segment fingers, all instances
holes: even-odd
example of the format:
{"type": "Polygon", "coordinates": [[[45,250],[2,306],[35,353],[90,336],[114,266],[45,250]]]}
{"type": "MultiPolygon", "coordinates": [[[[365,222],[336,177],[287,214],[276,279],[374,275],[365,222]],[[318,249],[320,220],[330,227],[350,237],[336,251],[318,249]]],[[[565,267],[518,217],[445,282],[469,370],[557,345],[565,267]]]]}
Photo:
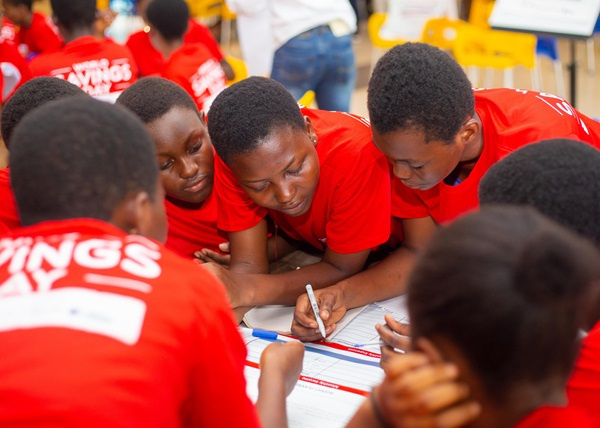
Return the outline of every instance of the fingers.
{"type": "Polygon", "coordinates": [[[194,255],[195,257],[205,263],[209,263],[211,262],[219,264],[223,266],[229,266],[231,256],[228,254],[221,254],[206,248],[195,252],[194,255]]]}
{"type": "Polygon", "coordinates": [[[452,428],[465,426],[473,422],[481,413],[481,406],[477,403],[473,401],[471,401],[457,405],[439,414],[436,418],[436,423],[434,426],[441,428],[452,428]]]}
{"type": "Polygon", "coordinates": [[[404,374],[404,373],[416,368],[431,363],[425,354],[415,352],[404,354],[393,351],[390,347],[382,347],[382,359],[384,359],[384,353],[387,363],[384,368],[386,375],[386,379],[392,379],[404,374]]]}
{"type": "Polygon", "coordinates": [[[385,318],[386,323],[390,328],[393,331],[398,334],[405,336],[410,336],[410,325],[405,323],[398,322],[392,315],[386,313],[385,318]]]}
{"type": "MultiPolygon", "coordinates": [[[[295,320],[292,323],[291,331],[292,335],[296,337],[303,342],[307,342],[323,340],[323,338],[318,328],[305,327],[295,320]]],[[[326,326],[326,335],[329,336],[335,329],[337,325],[335,323],[330,325],[326,326]]]]}
{"type": "Polygon", "coordinates": [[[375,328],[377,332],[380,336],[383,342],[385,342],[388,347],[406,351],[410,350],[411,346],[411,341],[409,337],[401,336],[395,333],[389,328],[380,324],[376,324],[375,328]]]}
{"type": "Polygon", "coordinates": [[[218,247],[221,252],[226,253],[230,253],[230,244],[229,242],[220,243],[218,247]]]}

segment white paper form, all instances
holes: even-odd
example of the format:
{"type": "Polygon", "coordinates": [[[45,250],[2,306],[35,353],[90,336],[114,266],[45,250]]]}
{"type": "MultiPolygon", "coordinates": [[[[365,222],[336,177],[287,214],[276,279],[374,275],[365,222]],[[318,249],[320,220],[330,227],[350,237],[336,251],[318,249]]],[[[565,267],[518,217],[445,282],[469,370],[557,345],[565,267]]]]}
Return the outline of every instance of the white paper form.
{"type": "MultiPolygon", "coordinates": [[[[330,345],[305,344],[306,348],[302,372],[294,390],[287,399],[288,421],[290,427],[315,428],[326,427],[343,427],[356,411],[372,388],[381,382],[384,375],[376,355],[339,349],[330,345]]],[[[252,337],[252,330],[241,328],[241,332],[248,350],[247,365],[245,371],[248,395],[253,400],[257,399],[258,365],[262,351],[273,341],[252,337]]],[[[280,341],[295,340],[280,335],[280,341]]]]}
{"type": "MultiPolygon", "coordinates": [[[[398,322],[409,323],[408,311],[406,307],[406,296],[400,296],[395,298],[371,304],[356,317],[342,330],[338,333],[333,342],[342,344],[351,347],[357,344],[363,343],[367,343],[379,340],[379,336],[375,328],[375,324],[385,324],[384,314],[391,314],[398,322]]],[[[378,353],[379,345],[363,347],[363,349],[370,350],[378,353]]]]}
{"type": "MultiPolygon", "coordinates": [[[[278,332],[282,334],[290,334],[295,307],[294,306],[272,305],[257,306],[245,314],[243,320],[246,325],[251,328],[255,328],[278,332]]],[[[342,319],[337,323],[336,328],[327,338],[331,340],[355,317],[368,306],[363,307],[355,308],[348,310],[342,319]]]]}

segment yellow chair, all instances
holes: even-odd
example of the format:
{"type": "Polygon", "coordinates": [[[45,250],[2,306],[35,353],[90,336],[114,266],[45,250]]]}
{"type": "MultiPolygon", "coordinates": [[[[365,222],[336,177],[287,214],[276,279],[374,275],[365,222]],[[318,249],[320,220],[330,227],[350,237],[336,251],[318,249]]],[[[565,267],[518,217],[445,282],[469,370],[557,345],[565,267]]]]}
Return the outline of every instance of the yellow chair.
{"type": "Polygon", "coordinates": [[[399,44],[405,43],[408,40],[397,39],[393,40],[389,39],[385,39],[380,36],[380,29],[387,18],[387,14],[382,12],[376,12],[369,17],[367,25],[368,27],[368,32],[370,40],[373,46],[371,61],[371,70],[379,58],[381,52],[389,49],[399,44]]]}
{"type": "Polygon", "coordinates": [[[228,86],[232,85],[248,77],[248,73],[246,65],[244,61],[238,58],[234,57],[228,54],[225,59],[231,66],[234,72],[234,77],[232,80],[228,80],[227,83],[228,86]]]}
{"type": "Polygon", "coordinates": [[[450,19],[445,17],[440,18],[434,18],[427,21],[424,27],[421,39],[421,41],[437,47],[444,50],[452,50],[460,26],[464,24],[464,21],[450,19]]]}
{"type": "MultiPolygon", "coordinates": [[[[516,66],[521,65],[530,70],[534,87],[537,87],[536,75],[533,71],[535,66],[536,36],[526,34],[484,29],[468,24],[459,26],[452,50],[457,63],[468,69],[471,81],[476,86],[478,85],[477,68],[499,69],[504,71],[504,87],[514,87],[514,80],[513,71],[516,66]]],[[[492,86],[491,82],[487,81],[485,86],[492,86]]]]}
{"type": "Polygon", "coordinates": [[[492,10],[494,6],[495,0],[472,0],[470,9],[469,10],[469,23],[480,28],[489,29],[490,27],[488,20],[491,14],[492,10]]]}
{"type": "Polygon", "coordinates": [[[311,107],[314,101],[315,101],[315,97],[316,95],[314,91],[310,90],[309,90],[298,100],[298,104],[302,105],[306,107],[311,107]]]}
{"type": "Polygon", "coordinates": [[[186,0],[189,6],[190,10],[190,15],[193,17],[202,19],[219,18],[221,14],[222,7],[224,3],[222,0],[186,0]]]}

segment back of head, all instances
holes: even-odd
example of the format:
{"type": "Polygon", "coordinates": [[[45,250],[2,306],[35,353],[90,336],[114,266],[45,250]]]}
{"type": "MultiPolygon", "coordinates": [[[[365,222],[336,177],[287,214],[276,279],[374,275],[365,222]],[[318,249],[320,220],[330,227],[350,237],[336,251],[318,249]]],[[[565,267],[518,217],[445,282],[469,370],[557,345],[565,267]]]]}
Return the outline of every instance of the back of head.
{"type": "Polygon", "coordinates": [[[75,29],[92,27],[96,18],[96,0],[51,0],[51,5],[54,16],[58,24],[63,27],[68,31],[72,31],[75,29]]]}
{"type": "Polygon", "coordinates": [[[194,101],[186,91],[178,85],[166,79],[153,77],[147,77],[139,80],[122,92],[116,102],[132,111],[145,123],[150,123],[162,117],[172,109],[176,107],[192,110],[198,113],[197,107],[194,101]]]}
{"type": "Polygon", "coordinates": [[[33,0],[3,0],[4,2],[13,6],[17,6],[24,5],[27,9],[31,11],[33,6],[33,0]]]}
{"type": "Polygon", "coordinates": [[[584,317],[584,300],[589,293],[591,283],[600,277],[600,255],[593,245],[530,208],[499,206],[484,208],[478,213],[463,217],[437,233],[418,260],[409,281],[408,302],[413,336],[450,341],[462,354],[492,400],[502,403],[518,385],[539,385],[550,379],[566,382],[577,351],[577,334],[584,317]]]}
{"type": "Polygon", "coordinates": [[[154,145],[140,120],[124,108],[97,101],[88,97],[73,97],[48,103],[31,112],[18,125],[13,135],[13,148],[10,153],[11,181],[22,224],[29,225],[48,220],[58,220],[74,218],[92,218],[109,221],[118,204],[137,192],[146,192],[152,200],[156,194],[158,171],[155,159],[154,145]]]}
{"type": "Polygon", "coordinates": [[[250,77],[239,82],[222,91],[215,99],[208,113],[208,129],[213,144],[218,154],[228,165],[236,155],[252,152],[276,127],[288,126],[294,129],[305,130],[306,126],[302,115],[295,99],[279,82],[263,77],[250,77]]]}
{"type": "Polygon", "coordinates": [[[88,96],[83,90],[65,80],[51,77],[37,77],[27,82],[19,88],[7,102],[2,110],[0,124],[1,134],[7,148],[10,148],[11,138],[15,127],[28,112],[48,102],[63,98],[80,95],[88,96]]]}
{"type": "Polygon", "coordinates": [[[182,38],[187,30],[188,22],[190,16],[188,4],[183,0],[152,0],[148,5],[146,11],[146,16],[150,25],[156,30],[168,41],[174,41],[182,38]]]}
{"type": "Polygon", "coordinates": [[[406,43],[392,48],[380,59],[374,69],[368,85],[368,107],[371,124],[378,133],[384,134],[400,130],[413,130],[424,131],[427,141],[438,141],[451,142],[459,131],[465,120],[474,113],[474,96],[470,82],[461,67],[449,55],[437,48],[423,43],[406,43]]]}
{"type": "Polygon", "coordinates": [[[555,221],[593,240],[600,248],[600,171],[600,151],[585,143],[564,139],[554,139],[528,145],[512,153],[491,167],[481,181],[479,191],[479,197],[482,204],[500,203],[532,206],[555,221]]]}

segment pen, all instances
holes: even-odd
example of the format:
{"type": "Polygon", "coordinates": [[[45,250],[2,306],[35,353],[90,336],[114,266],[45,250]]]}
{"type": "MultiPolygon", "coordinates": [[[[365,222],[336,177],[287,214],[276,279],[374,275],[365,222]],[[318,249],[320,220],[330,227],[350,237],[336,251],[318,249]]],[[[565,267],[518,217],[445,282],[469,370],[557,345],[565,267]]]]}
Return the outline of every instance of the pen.
{"type": "Polygon", "coordinates": [[[252,336],[263,339],[270,340],[276,340],[278,336],[278,333],[273,331],[269,331],[257,329],[253,329],[252,332],[252,336]]]}
{"type": "Polygon", "coordinates": [[[318,306],[311,284],[306,284],[306,289],[310,303],[312,307],[318,326],[319,331],[324,339],[326,338],[326,330],[322,320],[319,314],[319,310],[318,306]]]}
{"type": "Polygon", "coordinates": [[[379,346],[384,346],[387,344],[381,340],[377,340],[371,342],[354,344],[352,347],[356,348],[360,348],[362,347],[378,345],[379,346]]]}

